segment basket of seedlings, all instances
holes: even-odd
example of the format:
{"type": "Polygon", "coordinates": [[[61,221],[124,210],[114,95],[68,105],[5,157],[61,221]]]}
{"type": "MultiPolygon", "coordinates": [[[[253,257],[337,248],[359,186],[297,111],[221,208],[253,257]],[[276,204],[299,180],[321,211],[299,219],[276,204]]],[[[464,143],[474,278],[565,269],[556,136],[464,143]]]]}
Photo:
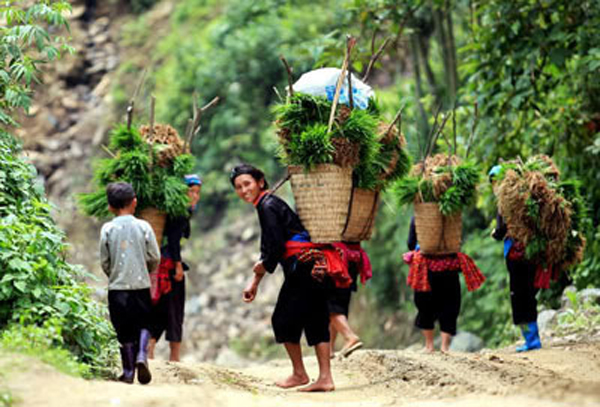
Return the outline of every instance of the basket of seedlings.
{"type": "Polygon", "coordinates": [[[477,166],[470,162],[462,162],[456,155],[438,154],[424,160],[413,167],[409,176],[399,181],[395,187],[395,194],[400,205],[414,204],[415,223],[420,249],[423,254],[434,255],[451,254],[460,252],[462,229],[462,210],[474,200],[480,176],[477,166]]]}
{"type": "MultiPolygon", "coordinates": [[[[184,140],[172,126],[164,124],[154,124],[154,98],[151,105],[150,125],[143,125],[138,128],[131,126],[131,113],[128,113],[128,123],[117,125],[110,134],[108,147],[103,147],[110,157],[97,160],[94,164],[94,172],[95,192],[79,194],[79,205],[85,214],[101,219],[109,216],[108,203],[105,190],[107,185],[113,182],[126,182],[131,184],[135,190],[137,199],[136,216],[149,222],[154,231],[157,241],[160,245],[167,216],[186,216],[189,204],[188,188],[182,180],[185,175],[193,171],[195,164],[195,157],[188,152],[193,136],[198,132],[200,115],[209,107],[216,103],[217,99],[201,109],[194,108],[194,117],[189,122],[184,140]]],[[[132,103],[127,112],[132,112],[132,103]]]]}
{"type": "Polygon", "coordinates": [[[404,176],[410,168],[410,158],[405,148],[406,142],[395,124],[400,115],[390,124],[383,121],[370,87],[361,82],[352,74],[346,74],[347,60],[352,46],[348,46],[343,69],[327,68],[310,72],[302,76],[296,84],[290,86],[290,94],[286,101],[275,107],[276,125],[281,159],[287,165],[298,214],[303,224],[309,232],[314,243],[326,243],[339,241],[356,242],[371,239],[379,202],[380,192],[392,182],[404,176]],[[328,90],[326,86],[316,86],[313,77],[333,75],[337,83],[328,90]],[[323,95],[313,89],[323,89],[323,95]]]}
{"type": "Polygon", "coordinates": [[[538,155],[532,157],[524,163],[520,160],[501,164],[501,169],[496,178],[494,189],[497,198],[498,210],[506,223],[508,230],[507,235],[524,245],[526,258],[551,270],[554,278],[561,271],[569,268],[582,261],[586,243],[585,234],[589,222],[588,209],[581,194],[579,183],[575,180],[560,181],[560,170],[547,155],[538,155]]]}

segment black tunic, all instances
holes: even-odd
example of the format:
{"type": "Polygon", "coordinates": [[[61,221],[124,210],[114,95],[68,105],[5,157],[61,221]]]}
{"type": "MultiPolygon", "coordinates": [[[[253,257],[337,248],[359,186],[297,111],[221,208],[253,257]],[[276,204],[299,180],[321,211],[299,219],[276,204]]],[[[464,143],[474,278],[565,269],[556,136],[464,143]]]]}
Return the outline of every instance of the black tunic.
{"type": "Polygon", "coordinates": [[[277,264],[282,262],[285,252],[285,244],[289,240],[296,234],[307,231],[301,223],[297,214],[280,198],[272,194],[266,194],[260,200],[257,206],[258,215],[261,228],[261,259],[265,268],[268,272],[273,273],[276,268],[277,264]]]}
{"type": "Polygon", "coordinates": [[[311,275],[312,263],[300,263],[294,256],[284,260],[286,242],[295,235],[306,231],[296,213],[280,198],[271,194],[266,194],[260,199],[257,208],[261,229],[261,259],[266,270],[272,274],[279,262],[282,266],[285,276],[272,317],[272,325],[277,343],[299,343],[303,332],[310,347],[325,342],[329,342],[329,314],[327,304],[327,294],[324,284],[316,281],[311,275]]]}

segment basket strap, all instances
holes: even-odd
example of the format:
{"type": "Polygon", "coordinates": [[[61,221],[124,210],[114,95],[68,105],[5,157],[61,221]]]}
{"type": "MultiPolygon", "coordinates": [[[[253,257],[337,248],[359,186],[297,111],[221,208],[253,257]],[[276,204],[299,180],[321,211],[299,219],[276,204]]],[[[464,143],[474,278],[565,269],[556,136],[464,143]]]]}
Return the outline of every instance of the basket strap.
{"type": "Polygon", "coordinates": [[[379,191],[377,191],[374,195],[374,197],[370,214],[368,220],[363,227],[362,232],[361,230],[360,237],[362,238],[366,238],[366,236],[371,228],[375,220],[376,209],[379,196],[379,191]]]}
{"type": "Polygon", "coordinates": [[[442,230],[440,236],[440,240],[438,243],[438,249],[439,247],[442,251],[443,250],[447,249],[446,245],[445,234],[446,218],[444,215],[440,215],[442,216],[442,230]]]}
{"type": "Polygon", "coordinates": [[[348,205],[348,216],[347,214],[345,225],[341,235],[343,236],[346,232],[349,225],[350,218],[352,214],[351,212],[352,210],[352,206],[354,198],[354,192],[356,188],[353,185],[348,205]]]}

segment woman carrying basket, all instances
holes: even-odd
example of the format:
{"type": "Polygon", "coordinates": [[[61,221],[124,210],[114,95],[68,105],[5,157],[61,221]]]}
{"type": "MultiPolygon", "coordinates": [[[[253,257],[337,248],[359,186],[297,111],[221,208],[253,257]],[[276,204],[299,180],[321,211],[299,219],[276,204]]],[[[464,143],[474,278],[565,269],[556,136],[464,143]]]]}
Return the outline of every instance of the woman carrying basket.
{"type": "Polygon", "coordinates": [[[430,353],[434,352],[434,323],[439,320],[442,341],[440,350],[445,353],[449,351],[452,338],[457,332],[457,321],[461,306],[461,288],[458,274],[462,272],[468,291],[473,291],[480,287],[485,278],[471,258],[465,254],[460,252],[454,254],[436,255],[424,255],[420,251],[414,216],[411,221],[407,244],[410,252],[404,254],[404,261],[410,266],[407,284],[414,289],[414,301],[418,311],[415,324],[421,331],[425,340],[425,351],[430,353]]]}
{"type": "Polygon", "coordinates": [[[335,390],[330,368],[329,352],[330,350],[329,317],[326,288],[324,283],[314,278],[314,263],[299,261],[296,255],[288,256],[286,245],[290,242],[310,242],[310,237],[297,216],[283,200],[267,191],[268,184],[262,171],[250,165],[240,164],[231,171],[230,180],[238,196],[246,202],[254,205],[257,211],[261,228],[261,259],[253,266],[254,275],[243,293],[243,300],[249,304],[255,299],[259,285],[266,272],[273,273],[279,263],[282,267],[285,277],[272,318],[272,324],[276,341],[283,343],[292,363],[293,371],[291,376],[275,383],[278,387],[287,388],[302,386],[309,383],[309,377],[303,363],[300,341],[303,331],[309,345],[315,347],[320,372],[317,381],[301,389],[306,392],[335,390]]]}
{"type": "MultiPolygon", "coordinates": [[[[535,283],[538,266],[525,258],[525,245],[507,235],[508,228],[499,212],[496,218],[496,227],[492,233],[494,240],[504,241],[504,255],[509,275],[510,296],[513,321],[514,325],[519,326],[526,343],[517,347],[516,352],[522,352],[542,348],[537,321],[537,303],[536,296],[539,290],[535,283]]],[[[498,175],[502,167],[498,165],[492,168],[488,174],[490,182],[494,187],[498,175]]]]}

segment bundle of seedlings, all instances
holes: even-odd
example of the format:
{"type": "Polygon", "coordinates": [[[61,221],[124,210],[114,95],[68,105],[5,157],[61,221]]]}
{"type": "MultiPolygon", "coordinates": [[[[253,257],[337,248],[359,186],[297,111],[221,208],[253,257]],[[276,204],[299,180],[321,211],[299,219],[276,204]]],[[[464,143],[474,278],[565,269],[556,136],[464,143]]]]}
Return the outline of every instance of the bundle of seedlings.
{"type": "Polygon", "coordinates": [[[588,225],[587,209],[577,180],[560,181],[560,172],[549,156],[537,155],[524,162],[514,162],[502,163],[494,190],[498,200],[498,209],[508,227],[508,236],[525,245],[526,258],[544,266],[548,266],[556,270],[564,270],[580,262],[585,248],[585,230],[588,225]]]}
{"type": "Polygon", "coordinates": [[[294,93],[287,102],[276,106],[275,110],[277,131],[281,159],[286,165],[299,166],[306,170],[311,170],[320,164],[333,164],[343,168],[351,168],[356,188],[380,191],[408,173],[411,161],[406,149],[406,139],[394,124],[388,124],[382,120],[375,100],[371,99],[367,110],[353,109],[343,103],[336,107],[332,128],[328,131],[328,120],[333,104],[325,97],[298,93],[294,93]]]}
{"type": "Polygon", "coordinates": [[[184,176],[192,171],[195,164],[195,158],[189,154],[184,154],[184,143],[172,127],[158,124],[154,125],[154,131],[150,133],[150,126],[142,126],[140,130],[123,124],[117,126],[112,132],[107,150],[112,157],[95,161],[94,180],[97,188],[94,192],[81,194],[79,198],[80,206],[87,215],[102,218],[109,216],[108,205],[105,189],[107,185],[113,182],[128,182],[133,186],[138,200],[137,215],[149,221],[155,230],[159,244],[162,234],[162,225],[166,216],[186,216],[189,204],[188,189],[183,180],[184,176]]]}
{"type": "Polygon", "coordinates": [[[480,177],[479,168],[472,162],[463,162],[455,155],[437,154],[413,166],[411,174],[396,183],[394,192],[400,205],[414,204],[417,233],[422,253],[427,254],[445,254],[456,253],[460,251],[462,228],[461,211],[473,202],[480,177]]]}

